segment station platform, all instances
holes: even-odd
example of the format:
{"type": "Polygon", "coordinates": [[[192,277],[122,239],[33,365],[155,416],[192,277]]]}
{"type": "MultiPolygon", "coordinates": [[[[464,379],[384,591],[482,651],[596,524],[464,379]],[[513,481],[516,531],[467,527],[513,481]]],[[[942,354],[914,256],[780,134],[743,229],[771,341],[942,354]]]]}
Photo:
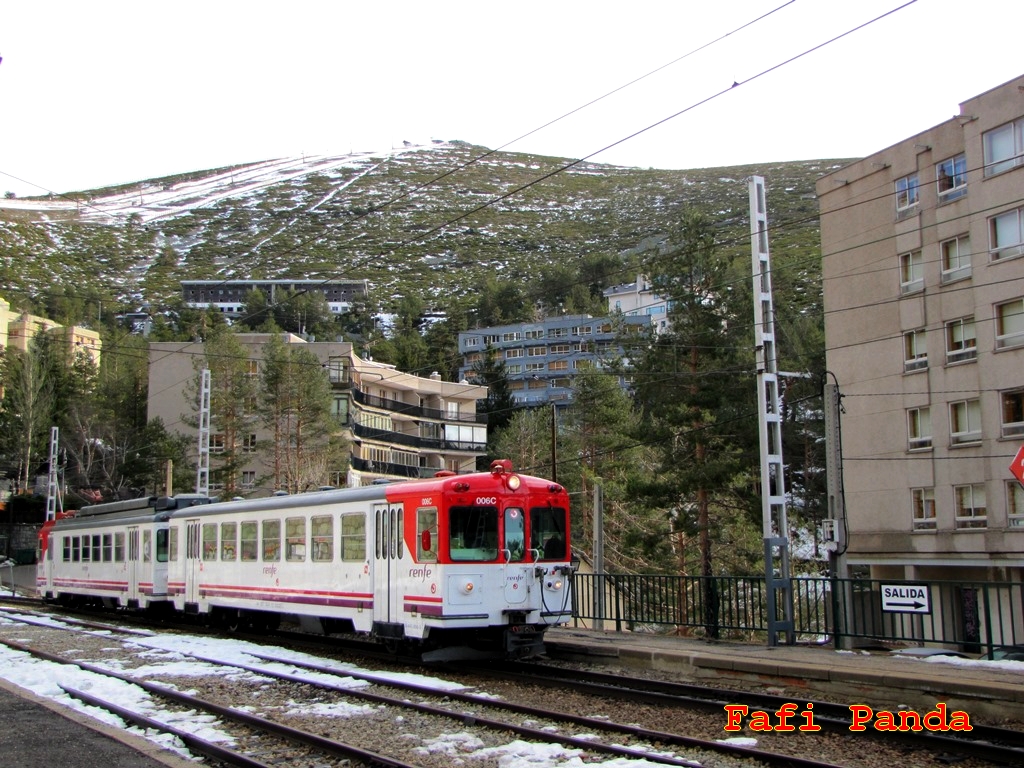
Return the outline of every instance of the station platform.
{"type": "Polygon", "coordinates": [[[941,656],[919,657],[888,652],[836,651],[829,646],[785,645],[770,647],[753,643],[710,641],[684,636],[626,632],[612,632],[562,627],[549,630],[545,639],[550,657],[592,662],[597,665],[628,670],[641,669],[664,672],[689,681],[745,690],[778,693],[781,689],[800,692],[809,699],[828,700],[887,709],[908,708],[923,712],[933,709],[938,702],[993,721],[1014,720],[1024,723],[1024,662],[988,662],[941,656]]]}

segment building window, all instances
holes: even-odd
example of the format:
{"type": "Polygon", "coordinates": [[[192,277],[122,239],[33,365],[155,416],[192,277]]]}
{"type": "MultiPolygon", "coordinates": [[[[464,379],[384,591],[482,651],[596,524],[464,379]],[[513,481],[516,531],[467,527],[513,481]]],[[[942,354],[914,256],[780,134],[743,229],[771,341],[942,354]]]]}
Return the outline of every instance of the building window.
{"type": "Polygon", "coordinates": [[[564,338],[568,336],[568,328],[554,328],[549,331],[548,336],[550,338],[564,338]]]}
{"type": "Polygon", "coordinates": [[[905,294],[919,291],[924,289],[923,274],[923,257],[920,250],[899,255],[901,293],[905,294]]]}
{"type": "Polygon", "coordinates": [[[221,433],[210,434],[209,441],[209,447],[210,453],[223,453],[225,450],[225,435],[221,433]]]}
{"type": "Polygon", "coordinates": [[[545,370],[545,363],[527,363],[526,368],[527,372],[532,372],[541,371],[545,370]]]}
{"type": "Polygon", "coordinates": [[[895,182],[897,214],[901,214],[907,212],[919,203],[919,183],[917,173],[902,177],[895,182]]]}
{"type": "Polygon", "coordinates": [[[944,284],[971,276],[971,253],[969,236],[965,234],[945,241],[940,244],[941,258],[941,280],[944,284]]]}
{"type": "Polygon", "coordinates": [[[559,360],[557,361],[551,361],[548,365],[548,369],[551,371],[561,371],[568,370],[568,360],[559,360]]]}
{"type": "Polygon", "coordinates": [[[249,360],[245,361],[245,375],[249,377],[254,377],[258,376],[259,372],[259,365],[257,360],[249,360]]]}
{"type": "Polygon", "coordinates": [[[1001,393],[1001,437],[1008,438],[1024,436],[1024,389],[1001,393]]]}
{"type": "Polygon", "coordinates": [[[243,470],[241,474],[241,488],[248,490],[254,487],[256,479],[256,472],[251,470],[243,470]]]}
{"type": "Polygon", "coordinates": [[[996,332],[996,347],[1000,349],[1024,345],[1024,298],[995,306],[996,332]]]}
{"type": "Polygon", "coordinates": [[[505,359],[520,358],[523,356],[523,352],[522,348],[514,348],[510,349],[505,349],[505,359]]]}
{"type": "Polygon", "coordinates": [[[956,363],[975,359],[977,354],[974,324],[973,317],[962,318],[946,323],[945,329],[946,339],[946,357],[947,363],[956,363]]]}
{"type": "Polygon", "coordinates": [[[1024,217],[1024,207],[999,214],[989,219],[990,251],[990,257],[993,261],[1015,257],[1024,253],[1024,226],[1021,221],[1024,217]]]}
{"type": "Polygon", "coordinates": [[[1008,527],[1024,527],[1024,486],[1015,480],[1006,482],[1007,518],[1008,527]]]}
{"type": "Polygon", "coordinates": [[[904,367],[905,372],[911,372],[926,369],[928,365],[926,341],[926,333],[924,329],[918,329],[904,333],[904,348],[905,352],[904,367]]]}
{"type": "Polygon", "coordinates": [[[983,133],[983,145],[985,168],[985,176],[991,176],[1011,169],[1024,163],[1024,117],[1015,121],[983,133]]]}
{"type": "Polygon", "coordinates": [[[479,337],[466,337],[465,342],[466,347],[477,347],[479,344],[479,337]]]}
{"type": "Polygon", "coordinates": [[[247,434],[243,436],[242,452],[247,453],[252,453],[256,451],[257,445],[257,438],[256,434],[247,434]]]}
{"type": "Polygon", "coordinates": [[[545,334],[543,328],[538,330],[530,330],[526,331],[524,335],[526,339],[540,339],[544,338],[545,334]]]}
{"type": "Polygon", "coordinates": [[[569,354],[571,350],[571,345],[567,343],[560,343],[558,344],[553,344],[549,346],[549,354],[569,354]]]}
{"type": "Polygon", "coordinates": [[[912,530],[936,530],[936,522],[934,492],[933,488],[916,488],[912,491],[912,530]]]}
{"type": "Polygon", "coordinates": [[[545,356],[547,353],[547,347],[543,346],[528,347],[528,356],[532,357],[541,356],[545,356]]]}
{"type": "Polygon", "coordinates": [[[506,373],[509,375],[513,375],[522,373],[522,364],[512,364],[506,366],[506,373]]]}
{"type": "Polygon", "coordinates": [[[484,341],[485,345],[490,345],[499,343],[500,337],[496,335],[484,335],[484,341]]]}
{"type": "Polygon", "coordinates": [[[956,199],[966,194],[967,190],[967,173],[966,156],[962,153],[939,163],[936,167],[937,189],[940,203],[956,199]]]}
{"type": "Polygon", "coordinates": [[[969,399],[950,403],[949,408],[951,446],[978,443],[981,439],[981,412],[980,399],[969,399]]]}
{"type": "Polygon", "coordinates": [[[908,433],[908,450],[915,450],[930,449],[932,445],[932,431],[929,407],[908,409],[907,413],[908,433]]]}
{"type": "Polygon", "coordinates": [[[521,338],[521,334],[518,332],[507,332],[502,335],[502,342],[508,342],[519,341],[521,338]]]}
{"type": "Polygon", "coordinates": [[[984,485],[980,484],[954,486],[955,512],[955,528],[960,529],[987,528],[987,511],[984,485]]]}

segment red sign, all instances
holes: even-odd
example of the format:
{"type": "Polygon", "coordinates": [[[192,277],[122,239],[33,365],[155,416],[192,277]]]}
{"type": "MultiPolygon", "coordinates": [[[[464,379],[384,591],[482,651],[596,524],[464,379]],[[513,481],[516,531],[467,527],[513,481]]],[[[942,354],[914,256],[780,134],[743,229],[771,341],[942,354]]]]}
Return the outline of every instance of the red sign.
{"type": "Polygon", "coordinates": [[[1010,466],[1010,471],[1018,481],[1024,484],[1024,445],[1018,451],[1010,466]]]}

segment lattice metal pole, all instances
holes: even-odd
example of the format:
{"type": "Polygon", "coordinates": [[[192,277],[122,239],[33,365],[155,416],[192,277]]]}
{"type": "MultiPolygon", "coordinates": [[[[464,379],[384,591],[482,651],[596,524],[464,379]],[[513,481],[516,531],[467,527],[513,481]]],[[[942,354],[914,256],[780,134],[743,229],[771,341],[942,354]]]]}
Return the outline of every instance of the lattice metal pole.
{"type": "Polygon", "coordinates": [[[768,623],[769,645],[777,645],[778,633],[785,632],[789,643],[794,642],[792,585],[789,570],[789,540],[782,453],[782,421],[776,346],[765,190],[763,177],[755,176],[749,180],[754,309],[755,346],[756,350],[763,534],[765,546],[765,568],[770,608],[768,623]]]}
{"type": "Polygon", "coordinates": [[[49,468],[46,501],[46,521],[55,520],[57,505],[60,499],[60,492],[58,480],[57,466],[59,447],[59,427],[53,426],[51,432],[49,455],[49,468]]]}
{"type": "Polygon", "coordinates": [[[199,415],[198,454],[196,488],[196,493],[202,495],[209,495],[210,439],[210,412],[211,390],[211,375],[209,369],[202,369],[201,376],[199,415]]]}

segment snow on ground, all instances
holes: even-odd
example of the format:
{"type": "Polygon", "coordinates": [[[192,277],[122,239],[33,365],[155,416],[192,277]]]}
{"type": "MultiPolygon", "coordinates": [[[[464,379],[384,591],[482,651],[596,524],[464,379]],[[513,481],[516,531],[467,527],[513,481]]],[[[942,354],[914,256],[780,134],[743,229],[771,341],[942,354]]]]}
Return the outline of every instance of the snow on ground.
{"type": "MultiPolygon", "coordinates": [[[[142,223],[178,216],[227,198],[241,197],[266,187],[310,175],[329,172],[344,168],[355,169],[363,168],[370,160],[397,156],[403,153],[429,151],[451,147],[443,144],[405,147],[382,151],[333,156],[307,156],[266,161],[188,181],[168,185],[148,184],[126,192],[93,198],[86,202],[54,197],[36,200],[24,199],[0,199],[0,208],[4,209],[71,214],[77,212],[82,221],[108,222],[137,215],[142,223]]],[[[343,188],[362,176],[361,173],[339,186],[343,188]]]]}
{"type": "MultiPolygon", "coordinates": [[[[257,645],[242,640],[188,635],[135,636],[126,640],[147,663],[129,670],[111,660],[89,662],[144,680],[157,676],[241,676],[251,680],[261,680],[258,672],[223,667],[210,662],[238,664],[286,673],[312,681],[327,682],[336,687],[363,688],[371,683],[344,675],[348,672],[413,683],[439,691],[466,689],[460,684],[430,675],[373,670],[282,648],[257,645]],[[287,661],[314,663],[337,670],[341,677],[303,670],[287,661]],[[254,653],[278,659],[270,663],[257,657],[254,653]]],[[[126,726],[119,718],[101,709],[84,704],[65,693],[59,683],[165,723],[209,741],[230,744],[231,738],[220,729],[214,718],[193,713],[173,714],[161,708],[163,702],[135,686],[71,667],[37,659],[28,654],[0,645],[0,677],[41,697],[45,697],[109,725],[129,731],[187,757],[187,750],[173,737],[126,726]]],[[[581,751],[554,744],[533,744],[516,740],[498,748],[485,748],[477,739],[459,730],[422,743],[423,752],[442,752],[452,756],[454,764],[471,765],[474,759],[498,757],[503,768],[582,768],[581,751]]],[[[292,702],[287,714],[353,718],[372,713],[376,707],[343,702],[309,704],[292,702]]],[[[646,760],[613,759],[602,762],[586,762],[587,768],[654,768],[657,764],[646,760]]],[[[76,657],[72,634],[66,655],[76,657]]],[[[22,623],[0,618],[0,624],[13,627],[22,623]]],[[[37,623],[61,625],[60,619],[45,619],[37,623]]]]}

